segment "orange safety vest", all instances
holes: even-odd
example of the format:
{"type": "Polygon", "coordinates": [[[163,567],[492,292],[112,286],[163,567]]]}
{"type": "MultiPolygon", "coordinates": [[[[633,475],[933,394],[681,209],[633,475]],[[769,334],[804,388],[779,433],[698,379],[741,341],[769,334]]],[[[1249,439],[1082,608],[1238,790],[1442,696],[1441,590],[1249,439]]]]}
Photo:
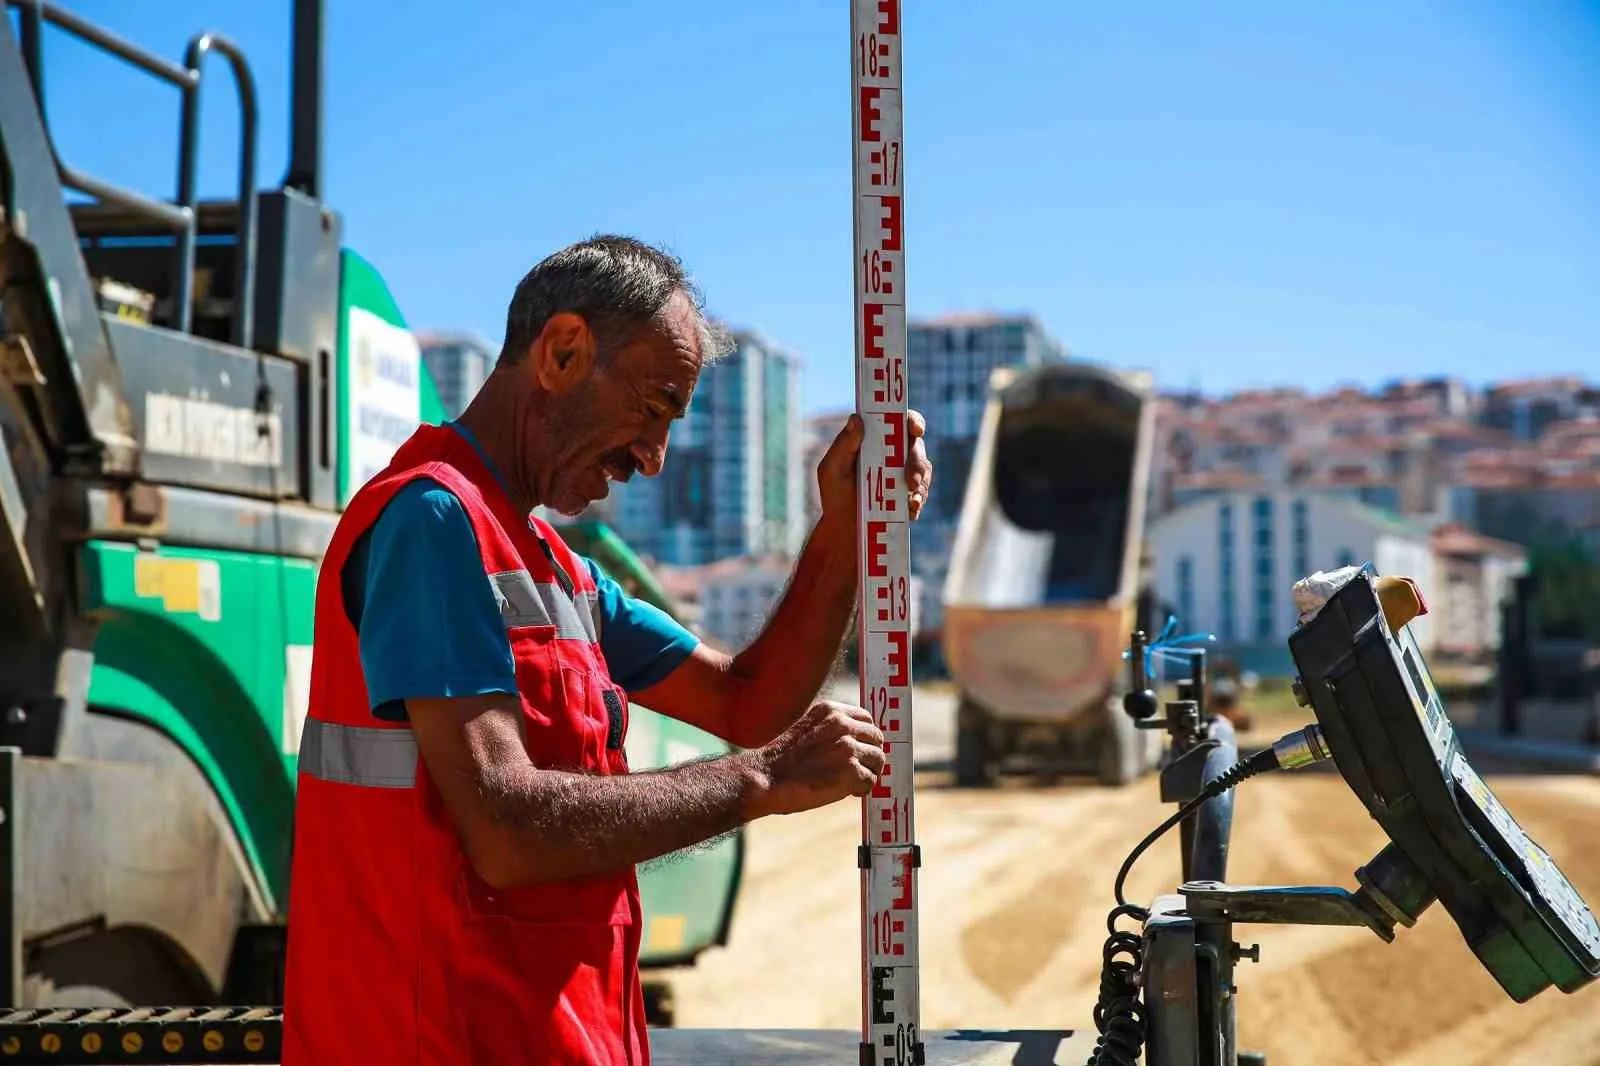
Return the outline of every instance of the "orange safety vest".
{"type": "Polygon", "coordinates": [[[485,573],[496,593],[514,661],[527,757],[536,767],[625,774],[626,693],[612,681],[599,648],[598,596],[591,575],[548,524],[517,511],[473,447],[449,426],[423,426],[399,449],[388,467],[355,495],[334,533],[318,578],[310,702],[301,740],[288,925],[283,1066],[648,1066],[649,1053],[638,961],[642,923],[636,871],[631,867],[603,876],[495,890],[473,872],[407,725],[372,716],[355,633],[342,602],[340,572],[351,549],[397,491],[416,478],[430,478],[457,495],[471,520],[485,573]]]}

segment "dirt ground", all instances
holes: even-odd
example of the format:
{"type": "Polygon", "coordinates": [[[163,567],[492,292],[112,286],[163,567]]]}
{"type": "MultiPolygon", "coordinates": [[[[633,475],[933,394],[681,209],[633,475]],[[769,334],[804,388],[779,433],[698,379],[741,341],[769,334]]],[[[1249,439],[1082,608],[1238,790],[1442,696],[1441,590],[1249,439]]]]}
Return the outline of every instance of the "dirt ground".
{"type": "MultiPolygon", "coordinates": [[[[1113,878],[1128,850],[1170,811],[1158,803],[1153,777],[1121,790],[1011,780],[989,793],[953,790],[942,773],[919,774],[916,833],[923,850],[920,905],[923,1028],[1090,1028],[1113,878]]],[[[1521,1006],[1508,999],[1471,954],[1447,913],[1436,905],[1391,945],[1355,929],[1241,927],[1240,936],[1261,946],[1261,964],[1242,963],[1238,974],[1241,1047],[1266,1052],[1271,1066],[1483,1066],[1600,1064],[1600,984],[1570,997],[1553,988],[1521,1006]]],[[[854,803],[759,823],[750,832],[749,865],[729,944],[673,978],[680,1027],[855,1027],[859,1019],[859,881],[854,861],[861,814],[854,803]]],[[[1336,775],[1282,775],[1250,781],[1236,793],[1231,882],[1354,885],[1353,870],[1383,846],[1383,834],[1336,775]]],[[[1550,852],[1590,903],[1600,906],[1600,779],[1498,776],[1490,782],[1515,817],[1550,852]]],[[[1176,831],[1141,856],[1128,881],[1128,898],[1141,902],[1176,885],[1176,831]]]]}

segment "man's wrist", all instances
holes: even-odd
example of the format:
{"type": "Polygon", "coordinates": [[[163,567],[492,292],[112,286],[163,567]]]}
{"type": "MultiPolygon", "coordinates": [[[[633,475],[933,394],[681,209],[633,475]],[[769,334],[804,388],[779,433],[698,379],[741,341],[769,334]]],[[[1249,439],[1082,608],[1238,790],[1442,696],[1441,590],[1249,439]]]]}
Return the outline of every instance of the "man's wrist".
{"type": "Polygon", "coordinates": [[[857,544],[857,524],[853,510],[848,514],[841,510],[829,511],[825,510],[820,514],[811,536],[823,549],[826,555],[853,563],[857,544]]]}
{"type": "Polygon", "coordinates": [[[737,752],[728,757],[739,783],[739,800],[737,816],[741,824],[759,819],[770,813],[770,801],[773,783],[765,752],[761,747],[737,752]]]}

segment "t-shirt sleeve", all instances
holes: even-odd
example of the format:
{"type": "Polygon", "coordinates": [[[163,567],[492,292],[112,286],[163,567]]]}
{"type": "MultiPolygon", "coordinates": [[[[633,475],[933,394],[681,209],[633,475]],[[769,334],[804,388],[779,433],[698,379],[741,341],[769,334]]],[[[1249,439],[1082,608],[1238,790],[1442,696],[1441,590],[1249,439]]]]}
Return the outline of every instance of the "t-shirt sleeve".
{"type": "Polygon", "coordinates": [[[694,652],[700,641],[697,636],[654,605],[630,596],[591,559],[582,558],[597,585],[601,622],[601,650],[613,680],[627,692],[639,692],[663,680],[694,652]]]}
{"type": "Polygon", "coordinates": [[[406,699],[472,696],[498,692],[516,693],[515,668],[499,606],[484,568],[469,517],[458,498],[435,482],[422,479],[409,484],[392,498],[370,530],[361,556],[353,555],[347,566],[364,566],[365,575],[347,572],[344,577],[361,588],[358,628],[360,656],[373,715],[386,720],[404,720],[406,699]]]}

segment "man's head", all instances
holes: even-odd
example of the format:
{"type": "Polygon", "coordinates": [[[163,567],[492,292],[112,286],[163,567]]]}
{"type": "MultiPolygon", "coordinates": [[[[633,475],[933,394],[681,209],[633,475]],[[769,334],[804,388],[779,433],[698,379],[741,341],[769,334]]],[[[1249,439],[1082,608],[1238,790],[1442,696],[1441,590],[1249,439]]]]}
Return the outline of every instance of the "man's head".
{"type": "Polygon", "coordinates": [[[675,257],[629,237],[600,236],[566,247],[535,266],[520,282],[509,307],[505,341],[495,370],[511,387],[539,398],[526,407],[538,414],[517,428],[516,441],[537,502],[570,515],[608,494],[608,478],[626,481],[637,471],[654,477],[664,462],[670,424],[685,412],[703,366],[727,353],[728,335],[705,317],[698,292],[675,257]]]}

